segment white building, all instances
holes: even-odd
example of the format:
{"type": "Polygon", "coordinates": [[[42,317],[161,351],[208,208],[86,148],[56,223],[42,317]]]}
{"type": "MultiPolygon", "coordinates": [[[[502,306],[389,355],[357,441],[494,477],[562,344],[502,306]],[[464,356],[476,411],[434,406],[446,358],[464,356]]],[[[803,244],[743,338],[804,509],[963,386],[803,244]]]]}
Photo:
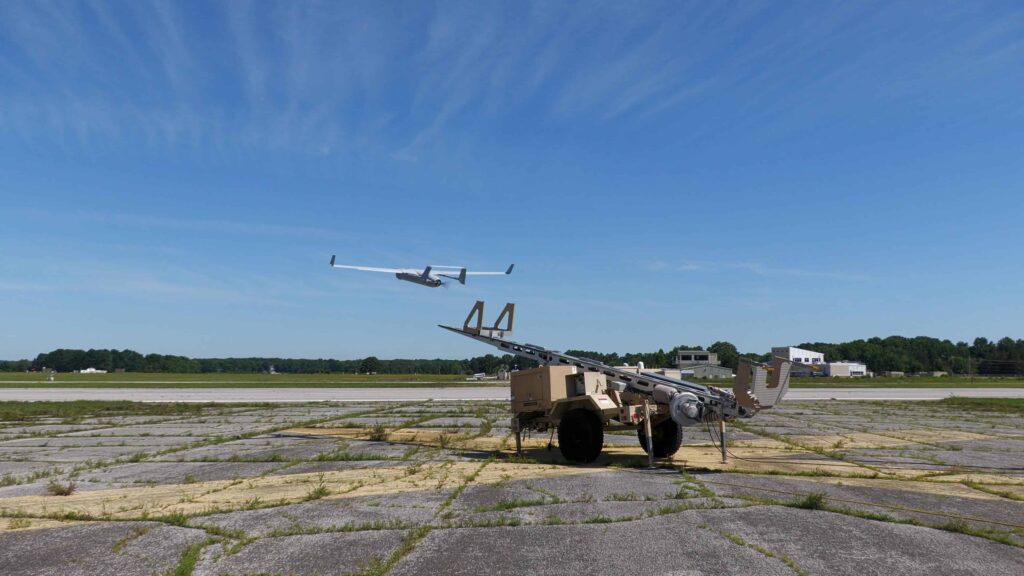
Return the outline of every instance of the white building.
{"type": "Polygon", "coordinates": [[[821,375],[824,371],[825,358],[823,353],[813,351],[790,346],[788,347],[772,347],[772,356],[785,358],[793,362],[791,373],[795,376],[804,376],[821,375]]]}
{"type": "Polygon", "coordinates": [[[785,358],[793,362],[792,372],[793,376],[802,376],[821,375],[833,377],[868,377],[872,376],[866,365],[860,362],[843,360],[839,361],[827,362],[823,353],[794,347],[772,347],[772,356],[785,358]]]}
{"type": "Polygon", "coordinates": [[[76,372],[84,374],[104,374],[108,372],[106,370],[96,369],[92,367],[76,371],[76,372]]]}
{"type": "Polygon", "coordinates": [[[871,376],[865,364],[859,362],[845,361],[830,362],[825,365],[825,375],[832,377],[862,377],[871,376]]]}
{"type": "Polygon", "coordinates": [[[810,365],[820,365],[825,363],[825,358],[823,353],[816,352],[809,350],[793,347],[772,347],[772,356],[785,358],[791,362],[810,365]]]}

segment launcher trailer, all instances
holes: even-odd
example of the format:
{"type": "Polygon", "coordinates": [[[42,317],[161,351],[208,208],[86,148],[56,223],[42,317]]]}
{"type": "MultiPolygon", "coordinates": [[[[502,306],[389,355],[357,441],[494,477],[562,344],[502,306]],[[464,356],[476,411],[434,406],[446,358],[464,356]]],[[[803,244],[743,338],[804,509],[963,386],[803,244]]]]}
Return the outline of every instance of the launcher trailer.
{"type": "Polygon", "coordinates": [[[738,418],[751,418],[760,410],[770,408],[781,400],[788,387],[791,363],[784,358],[775,358],[769,365],[740,359],[731,390],[629,368],[609,366],[596,360],[572,356],[531,344],[522,344],[509,340],[514,318],[514,304],[507,303],[493,326],[483,327],[484,302],[477,301],[461,328],[439,325],[446,329],[493,346],[505,353],[538,361],[539,368],[511,372],[512,429],[515,434],[517,454],[521,452],[523,431],[557,431],[559,451],[570,462],[585,463],[597,460],[602,450],[605,431],[636,430],[640,444],[651,459],[671,457],[681,446],[684,427],[717,424],[720,433],[722,454],[726,457],[725,422],[738,418]]]}

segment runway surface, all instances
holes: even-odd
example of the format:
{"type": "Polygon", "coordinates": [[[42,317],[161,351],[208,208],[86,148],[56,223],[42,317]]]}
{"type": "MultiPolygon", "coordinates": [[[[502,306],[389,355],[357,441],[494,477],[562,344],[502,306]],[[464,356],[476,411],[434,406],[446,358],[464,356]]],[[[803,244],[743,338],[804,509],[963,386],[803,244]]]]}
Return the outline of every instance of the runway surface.
{"type": "MultiPolygon", "coordinates": [[[[438,400],[509,400],[508,387],[439,387],[433,388],[211,388],[203,389],[183,388],[0,388],[0,401],[107,400],[122,400],[148,402],[272,403],[327,401],[415,401],[438,400]]],[[[1024,388],[820,388],[816,389],[791,389],[785,398],[790,401],[805,400],[936,400],[952,396],[1024,398],[1024,388]]]]}

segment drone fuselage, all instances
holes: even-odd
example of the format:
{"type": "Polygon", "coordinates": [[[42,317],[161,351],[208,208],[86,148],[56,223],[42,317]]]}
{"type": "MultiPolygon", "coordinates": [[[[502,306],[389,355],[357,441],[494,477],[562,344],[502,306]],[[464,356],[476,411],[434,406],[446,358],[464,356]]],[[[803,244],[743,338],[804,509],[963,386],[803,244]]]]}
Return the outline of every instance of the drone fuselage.
{"type": "Polygon", "coordinates": [[[442,285],[442,281],[438,278],[428,275],[404,272],[395,273],[396,278],[429,287],[438,287],[442,285]]]}

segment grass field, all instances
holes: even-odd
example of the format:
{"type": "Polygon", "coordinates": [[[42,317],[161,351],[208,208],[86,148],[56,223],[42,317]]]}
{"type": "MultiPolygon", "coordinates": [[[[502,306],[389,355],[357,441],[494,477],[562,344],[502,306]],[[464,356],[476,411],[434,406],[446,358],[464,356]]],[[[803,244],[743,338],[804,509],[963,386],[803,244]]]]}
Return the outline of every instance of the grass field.
{"type": "MultiPolygon", "coordinates": [[[[466,376],[415,374],[392,375],[322,374],[236,374],[220,373],[198,374],[136,373],[90,374],[60,373],[52,383],[39,373],[0,373],[0,388],[40,387],[91,388],[369,388],[378,387],[401,388],[483,386],[504,386],[507,382],[467,380],[466,376]]],[[[1024,379],[1006,378],[976,378],[957,377],[867,378],[819,378],[793,378],[790,384],[794,388],[1024,388],[1024,379]]],[[[697,381],[715,386],[731,387],[731,380],[713,379],[697,381]]]]}
{"type": "Polygon", "coordinates": [[[342,388],[387,387],[401,388],[477,386],[496,385],[494,381],[473,381],[458,375],[427,375],[421,374],[399,375],[313,374],[236,374],[220,373],[198,374],[138,373],[87,374],[58,373],[52,383],[39,373],[0,373],[0,388],[38,387],[91,388],[342,388]]]}
{"type": "Polygon", "coordinates": [[[951,397],[936,402],[936,405],[967,411],[982,412],[999,412],[1011,414],[1024,415],[1024,398],[977,398],[951,397]]]}

